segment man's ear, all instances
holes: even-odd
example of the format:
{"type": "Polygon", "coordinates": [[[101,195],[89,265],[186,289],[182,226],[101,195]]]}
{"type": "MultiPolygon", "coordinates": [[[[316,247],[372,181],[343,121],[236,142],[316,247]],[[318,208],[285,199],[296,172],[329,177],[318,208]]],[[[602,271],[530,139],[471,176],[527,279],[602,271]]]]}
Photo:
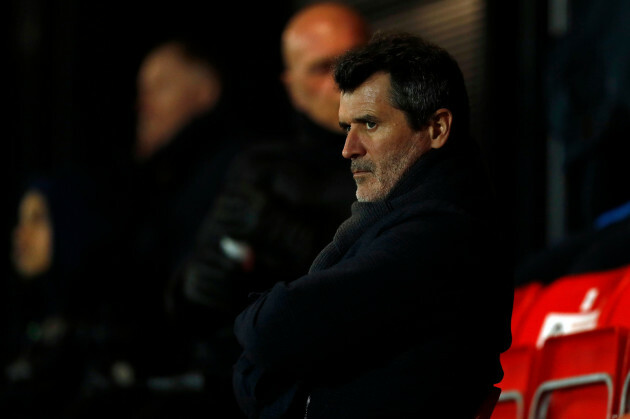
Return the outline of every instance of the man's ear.
{"type": "Polygon", "coordinates": [[[430,136],[431,143],[431,147],[435,149],[442,148],[449,138],[453,118],[451,111],[445,108],[441,108],[433,114],[429,121],[428,131],[430,136]]]}

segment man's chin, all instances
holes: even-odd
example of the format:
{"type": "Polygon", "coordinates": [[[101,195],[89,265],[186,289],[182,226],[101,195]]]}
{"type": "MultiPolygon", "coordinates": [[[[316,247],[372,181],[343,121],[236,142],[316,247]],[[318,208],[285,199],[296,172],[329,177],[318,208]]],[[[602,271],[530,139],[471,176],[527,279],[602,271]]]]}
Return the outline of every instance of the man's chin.
{"type": "Polygon", "coordinates": [[[373,188],[366,187],[362,187],[359,185],[357,185],[357,190],[356,195],[358,202],[372,202],[380,200],[384,198],[384,194],[381,190],[377,190],[373,188]]]}

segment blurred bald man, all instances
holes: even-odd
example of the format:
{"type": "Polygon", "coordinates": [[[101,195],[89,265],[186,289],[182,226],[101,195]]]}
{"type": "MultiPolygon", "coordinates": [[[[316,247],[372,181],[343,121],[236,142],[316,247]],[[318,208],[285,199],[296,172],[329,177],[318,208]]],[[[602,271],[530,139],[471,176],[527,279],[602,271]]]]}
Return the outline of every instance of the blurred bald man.
{"type": "Polygon", "coordinates": [[[329,2],[312,4],[295,15],[289,22],[282,35],[282,52],[285,68],[282,78],[294,107],[310,117],[314,122],[331,131],[339,131],[338,112],[340,96],[339,91],[331,75],[331,69],[334,58],[354,47],[365,43],[369,36],[369,29],[364,19],[348,6],[329,2]]]}
{"type": "Polygon", "coordinates": [[[201,247],[182,270],[183,289],[187,298],[200,304],[224,306],[214,299],[219,297],[211,282],[227,276],[246,276],[248,280],[238,280],[248,288],[264,288],[269,282],[268,277],[275,281],[291,278],[304,272],[321,247],[327,243],[339,223],[350,215],[349,207],[355,198],[354,184],[348,174],[348,167],[340,152],[345,136],[338,123],[340,95],[332,76],[332,64],[339,55],[368,41],[371,35],[369,25],[357,11],[347,5],[331,2],[311,4],[300,10],[288,20],[281,37],[284,68],[281,77],[295,111],[295,135],[292,140],[253,145],[239,155],[230,168],[224,190],[200,231],[201,247]]]}

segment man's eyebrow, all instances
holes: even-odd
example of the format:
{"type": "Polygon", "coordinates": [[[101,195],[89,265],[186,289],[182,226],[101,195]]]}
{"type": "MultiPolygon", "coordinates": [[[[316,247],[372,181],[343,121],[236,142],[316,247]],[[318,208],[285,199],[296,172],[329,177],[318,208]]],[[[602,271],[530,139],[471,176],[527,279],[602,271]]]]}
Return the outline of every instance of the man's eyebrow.
{"type": "Polygon", "coordinates": [[[377,122],[378,120],[378,118],[373,115],[367,114],[360,116],[353,119],[353,122],[362,123],[373,122],[377,122]]]}
{"type": "Polygon", "coordinates": [[[353,118],[351,122],[351,123],[344,121],[339,121],[339,124],[341,128],[347,128],[352,123],[358,123],[361,124],[367,123],[369,122],[374,123],[378,122],[378,118],[374,116],[369,114],[366,114],[361,116],[353,118]]]}

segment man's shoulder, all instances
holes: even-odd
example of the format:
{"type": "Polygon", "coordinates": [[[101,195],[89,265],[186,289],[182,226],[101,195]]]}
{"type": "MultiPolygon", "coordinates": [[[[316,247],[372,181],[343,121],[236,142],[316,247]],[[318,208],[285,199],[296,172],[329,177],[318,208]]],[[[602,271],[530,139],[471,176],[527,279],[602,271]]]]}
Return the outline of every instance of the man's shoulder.
{"type": "Polygon", "coordinates": [[[370,233],[364,237],[369,241],[386,238],[400,242],[406,242],[410,248],[418,249],[427,247],[431,253],[435,252],[439,253],[448,250],[445,254],[453,252],[455,248],[462,250],[475,248],[479,250],[483,248],[487,249],[497,239],[499,232],[491,221],[471,213],[447,201],[435,200],[426,200],[421,202],[409,202],[394,209],[370,227],[370,233]]]}

